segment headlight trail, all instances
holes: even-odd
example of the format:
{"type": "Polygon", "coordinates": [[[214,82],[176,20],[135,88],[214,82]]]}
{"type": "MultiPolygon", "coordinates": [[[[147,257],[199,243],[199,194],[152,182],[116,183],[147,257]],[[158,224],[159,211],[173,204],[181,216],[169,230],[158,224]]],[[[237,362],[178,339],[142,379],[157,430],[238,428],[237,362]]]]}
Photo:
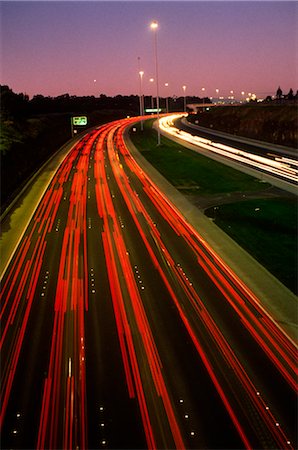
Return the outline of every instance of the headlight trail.
{"type": "Polygon", "coordinates": [[[256,154],[238,149],[203,138],[191,134],[179,129],[174,126],[174,120],[183,116],[180,114],[174,114],[176,115],[164,117],[159,120],[160,129],[166,133],[209,151],[231,159],[235,161],[252,167],[258,170],[261,170],[274,176],[277,176],[287,181],[298,183],[298,177],[297,160],[294,159],[274,156],[274,159],[256,155],[256,154]]]}

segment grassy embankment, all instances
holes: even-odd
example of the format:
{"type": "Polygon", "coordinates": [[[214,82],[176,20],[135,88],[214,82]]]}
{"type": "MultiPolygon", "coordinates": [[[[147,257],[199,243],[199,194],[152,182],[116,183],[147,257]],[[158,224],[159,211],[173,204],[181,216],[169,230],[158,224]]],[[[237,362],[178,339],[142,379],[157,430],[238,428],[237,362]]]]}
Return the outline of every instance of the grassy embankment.
{"type": "Polygon", "coordinates": [[[211,108],[208,112],[188,115],[188,120],[201,126],[228,133],[285,146],[297,148],[298,140],[298,131],[297,120],[298,104],[271,104],[261,103],[255,104],[253,103],[241,106],[219,106],[211,108]]]}
{"type": "Polygon", "coordinates": [[[209,217],[213,217],[215,224],[220,227],[263,265],[293,292],[297,292],[297,205],[296,200],[292,195],[287,198],[274,198],[266,199],[262,198],[270,186],[252,177],[196,153],[183,147],[168,139],[161,137],[161,146],[156,147],[156,133],[152,128],[152,120],[145,122],[143,134],[138,130],[130,135],[133,142],[147,160],[171,183],[191,200],[201,195],[210,197],[212,204],[212,197],[218,198],[218,194],[231,194],[231,203],[210,208],[206,213],[209,217]],[[233,194],[239,193],[244,194],[255,193],[256,199],[233,202],[233,194]]]}

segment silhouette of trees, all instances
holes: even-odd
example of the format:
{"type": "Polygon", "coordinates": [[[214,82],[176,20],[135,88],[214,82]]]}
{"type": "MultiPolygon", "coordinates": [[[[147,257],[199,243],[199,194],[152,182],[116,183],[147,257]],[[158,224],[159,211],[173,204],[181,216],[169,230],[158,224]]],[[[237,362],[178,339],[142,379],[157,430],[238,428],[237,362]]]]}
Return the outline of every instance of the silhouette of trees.
{"type": "Polygon", "coordinates": [[[27,111],[29,99],[29,97],[23,93],[19,94],[14,93],[7,85],[2,85],[4,86],[0,86],[0,94],[1,114],[4,120],[7,120],[15,117],[24,115],[27,111]]]}
{"type": "Polygon", "coordinates": [[[292,87],[289,91],[289,92],[286,97],[288,100],[293,100],[294,98],[293,90],[292,87]]]}
{"type": "Polygon", "coordinates": [[[283,92],[279,86],[276,93],[276,99],[277,103],[283,103],[288,101],[291,102],[297,102],[298,100],[298,90],[294,96],[294,94],[293,90],[291,87],[288,93],[284,95],[283,92]]]}
{"type": "Polygon", "coordinates": [[[279,86],[276,92],[276,97],[279,101],[282,97],[282,93],[283,94],[281,89],[280,86],[279,86]]]}

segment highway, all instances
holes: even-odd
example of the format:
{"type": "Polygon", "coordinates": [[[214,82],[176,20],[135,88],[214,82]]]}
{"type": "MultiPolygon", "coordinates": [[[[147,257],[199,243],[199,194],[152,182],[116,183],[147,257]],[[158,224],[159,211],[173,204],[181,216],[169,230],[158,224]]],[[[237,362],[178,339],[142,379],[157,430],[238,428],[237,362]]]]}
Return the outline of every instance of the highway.
{"type": "Polygon", "coordinates": [[[260,301],[188,223],[138,165],[131,155],[123,139],[124,129],[137,120],[133,118],[113,122],[93,130],[77,143],[60,166],[42,199],[1,281],[1,432],[3,449],[93,449],[97,448],[128,449],[207,449],[296,449],[297,348],[263,308],[260,301]]]}

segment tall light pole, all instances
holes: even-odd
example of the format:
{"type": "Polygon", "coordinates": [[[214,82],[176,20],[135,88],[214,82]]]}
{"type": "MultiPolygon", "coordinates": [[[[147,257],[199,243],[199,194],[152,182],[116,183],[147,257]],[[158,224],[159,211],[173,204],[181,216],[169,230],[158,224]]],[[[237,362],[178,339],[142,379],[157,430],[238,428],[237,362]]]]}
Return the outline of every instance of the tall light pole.
{"type": "MultiPolygon", "coordinates": [[[[166,111],[168,114],[169,110],[169,99],[167,94],[166,99],[166,111]]],[[[165,84],[165,87],[168,87],[169,85],[169,84],[167,81],[165,84]]]]}
{"type": "Polygon", "coordinates": [[[158,65],[157,46],[157,36],[158,22],[156,21],[152,21],[150,25],[150,26],[154,33],[154,43],[155,61],[156,81],[156,85],[157,105],[157,132],[158,136],[157,145],[160,145],[160,136],[159,117],[159,92],[158,73],[158,65]]]}
{"type": "MultiPolygon", "coordinates": [[[[143,116],[144,116],[144,99],[142,89],[142,80],[144,73],[144,71],[139,71],[140,81],[140,115],[143,116]]],[[[143,119],[141,119],[141,131],[143,131],[143,119]]]]}
{"type": "Polygon", "coordinates": [[[217,96],[217,100],[219,100],[219,90],[217,87],[216,92],[217,96]]]}
{"type": "Polygon", "coordinates": [[[186,89],[186,85],[184,85],[182,86],[184,93],[184,112],[186,112],[186,97],[185,93],[186,89]]]}
{"type": "MultiPolygon", "coordinates": [[[[205,91],[205,87],[201,87],[203,88],[201,89],[203,94],[203,106],[205,103],[205,96],[204,98],[205,91]]],[[[203,113],[204,111],[204,105],[203,107],[203,113]]]]}
{"type": "MultiPolygon", "coordinates": [[[[142,117],[144,114],[143,102],[142,85],[142,78],[144,74],[144,71],[140,70],[140,57],[138,57],[138,67],[139,71],[140,87],[140,95],[139,99],[140,111],[140,116],[142,117]]],[[[141,119],[141,131],[143,131],[143,119],[141,119]]]]}
{"type": "MultiPolygon", "coordinates": [[[[154,107],[153,95],[151,95],[151,109],[155,108],[154,107]]],[[[154,78],[150,78],[149,81],[149,82],[153,83],[154,82],[154,78]]]]}

